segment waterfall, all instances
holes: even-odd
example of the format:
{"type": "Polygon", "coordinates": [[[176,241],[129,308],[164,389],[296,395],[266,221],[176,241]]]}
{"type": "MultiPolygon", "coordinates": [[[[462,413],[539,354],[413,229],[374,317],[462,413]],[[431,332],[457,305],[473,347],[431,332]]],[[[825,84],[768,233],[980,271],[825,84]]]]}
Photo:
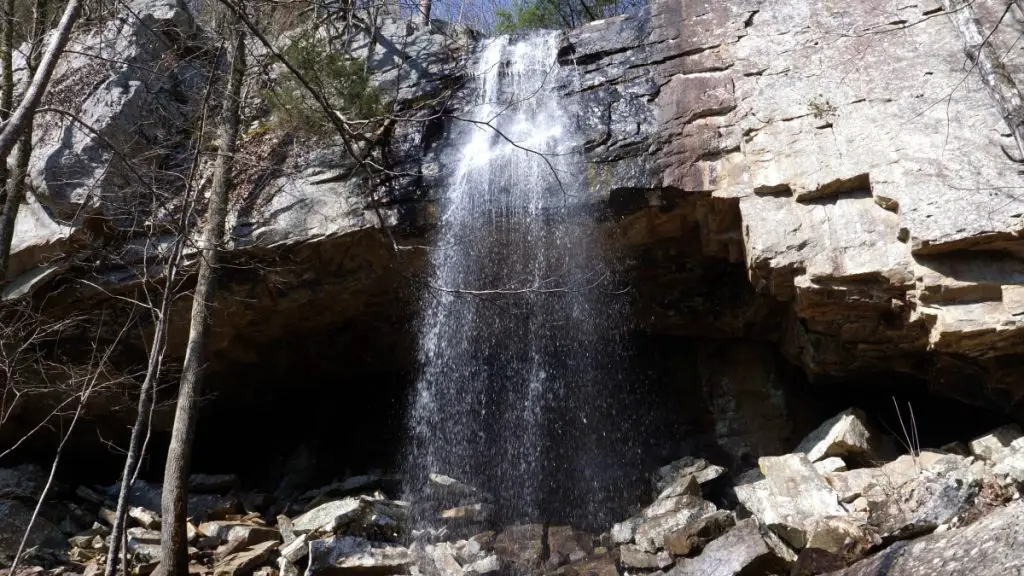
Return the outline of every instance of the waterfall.
{"type": "Polygon", "coordinates": [[[556,520],[595,526],[622,515],[636,488],[638,450],[633,439],[623,338],[626,298],[615,279],[615,263],[602,245],[594,210],[588,210],[586,172],[576,106],[560,95],[559,84],[571,82],[574,69],[564,69],[555,62],[560,35],[547,31],[513,42],[507,36],[488,40],[477,54],[473,88],[474,106],[455,125],[456,137],[445,153],[447,184],[439,196],[439,224],[430,254],[419,327],[419,374],[409,412],[411,442],[405,476],[422,479],[427,472],[439,472],[485,489],[496,496],[498,511],[504,521],[556,520]]]}

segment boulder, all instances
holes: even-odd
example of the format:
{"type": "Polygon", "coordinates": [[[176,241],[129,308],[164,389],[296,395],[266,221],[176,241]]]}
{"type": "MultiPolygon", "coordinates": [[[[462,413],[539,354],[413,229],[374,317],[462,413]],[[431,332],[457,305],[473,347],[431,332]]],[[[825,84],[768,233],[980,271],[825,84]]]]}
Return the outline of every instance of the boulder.
{"type": "Polygon", "coordinates": [[[594,539],[593,535],[569,526],[550,526],[547,531],[548,565],[554,568],[569,562],[575,557],[586,556],[593,552],[594,548],[593,543],[594,539]]]}
{"type": "Polygon", "coordinates": [[[587,558],[562,567],[551,573],[550,576],[620,576],[619,570],[614,560],[609,555],[605,555],[595,558],[587,558]]]}
{"type": "Polygon", "coordinates": [[[482,576],[488,574],[497,574],[501,569],[501,562],[497,555],[490,555],[475,561],[465,566],[464,571],[465,576],[482,576]]]}
{"type": "Polygon", "coordinates": [[[281,557],[292,563],[296,563],[307,555],[308,551],[309,534],[301,534],[293,539],[282,547],[280,551],[281,557]]]}
{"type": "Polygon", "coordinates": [[[440,518],[446,521],[453,521],[471,523],[479,523],[486,522],[494,508],[488,504],[477,503],[451,508],[441,511],[440,518]]]}
{"type": "Polygon", "coordinates": [[[669,484],[658,496],[657,500],[660,500],[687,495],[692,496],[701,496],[701,488],[699,482],[694,474],[687,474],[679,478],[675,481],[669,484]]]}
{"type": "Polygon", "coordinates": [[[658,469],[653,476],[652,480],[655,487],[655,492],[659,495],[675,483],[692,475],[699,484],[704,484],[721,476],[726,473],[726,468],[708,463],[705,459],[691,457],[684,457],[658,469]]]}
{"type": "Polygon", "coordinates": [[[311,532],[336,533],[343,531],[348,534],[393,540],[399,537],[405,531],[405,523],[408,517],[408,505],[402,502],[385,500],[382,496],[361,496],[345,498],[323,504],[293,519],[291,529],[296,533],[311,532]]]}
{"type": "Polygon", "coordinates": [[[480,489],[464,483],[449,476],[437,473],[430,473],[426,488],[426,497],[431,500],[440,503],[446,507],[453,507],[466,504],[471,504],[490,501],[490,497],[480,489]]]}
{"type": "Polygon", "coordinates": [[[671,556],[667,551],[663,550],[657,553],[648,552],[636,545],[627,545],[620,547],[620,563],[624,566],[649,570],[655,570],[664,568],[672,565],[673,561],[671,556]]]}
{"type": "Polygon", "coordinates": [[[517,570],[531,570],[539,568],[544,559],[544,526],[539,524],[511,525],[497,535],[494,542],[494,552],[502,561],[517,570]]]}
{"type": "Polygon", "coordinates": [[[735,487],[739,502],[765,525],[769,527],[795,548],[800,549],[806,545],[811,527],[817,518],[846,515],[847,511],[839,504],[839,496],[818,472],[803,453],[774,457],[763,457],[758,461],[766,480],[735,487]]]}
{"type": "Polygon", "coordinates": [[[823,475],[828,473],[846,471],[848,469],[846,464],[840,457],[829,457],[813,463],[816,470],[823,475]]]}
{"type": "MultiPolygon", "coordinates": [[[[7,561],[12,558],[19,548],[25,528],[33,514],[34,506],[19,501],[5,500],[0,500],[0,559],[7,561]]],[[[64,547],[65,541],[64,535],[57,525],[46,518],[38,517],[26,545],[31,547],[38,546],[45,548],[56,549],[64,547]]]]}
{"type": "Polygon", "coordinates": [[[337,527],[345,524],[356,518],[361,513],[362,502],[357,498],[350,497],[323,504],[293,519],[292,524],[293,530],[297,532],[307,532],[317,530],[333,531],[337,527]]]}
{"type": "Polygon", "coordinates": [[[935,529],[939,525],[956,520],[970,509],[980,487],[981,479],[972,466],[971,460],[958,455],[923,452],[919,456],[904,455],[878,468],[865,468],[827,474],[827,481],[851,511],[864,517],[881,536],[889,538],[905,538],[935,529]]]}
{"type": "Polygon", "coordinates": [[[921,470],[917,476],[898,485],[895,489],[881,487],[865,494],[870,510],[870,522],[884,538],[907,538],[931,531],[943,524],[954,523],[970,509],[979,491],[981,481],[972,472],[966,459],[958,456],[950,455],[921,470]]]}
{"type": "Polygon", "coordinates": [[[695,497],[680,497],[674,510],[652,518],[645,518],[638,524],[634,536],[635,542],[640,549],[654,554],[663,548],[666,535],[682,528],[694,521],[717,510],[713,503],[695,497]]]}
{"type": "Polygon", "coordinates": [[[214,576],[244,576],[268,560],[270,555],[279,545],[279,541],[265,541],[229,555],[217,562],[214,567],[214,576]]]}
{"type": "Polygon", "coordinates": [[[863,556],[869,549],[881,544],[881,540],[871,527],[847,517],[827,517],[816,519],[809,531],[809,535],[805,549],[813,549],[822,551],[841,557],[848,562],[863,556]]]}
{"type": "Polygon", "coordinates": [[[137,522],[141,526],[147,529],[156,530],[160,530],[160,517],[157,513],[142,507],[135,506],[137,507],[130,507],[128,511],[128,516],[137,522]]]}
{"type": "Polygon", "coordinates": [[[410,551],[406,548],[392,544],[371,542],[363,538],[348,536],[332,536],[325,539],[312,541],[309,545],[309,563],[305,575],[310,576],[325,573],[344,575],[379,574],[405,574],[413,560],[410,551]]]}
{"type": "Polygon", "coordinates": [[[911,541],[901,541],[878,553],[834,574],[838,576],[872,576],[883,574],[890,576],[946,575],[997,576],[1017,573],[1024,568],[1024,502],[1018,501],[994,511],[969,526],[933,534],[911,541]]]}
{"type": "Polygon", "coordinates": [[[425,576],[464,576],[464,570],[456,558],[454,546],[447,542],[428,544],[418,554],[414,552],[418,559],[417,565],[425,576]]]}
{"type": "Polygon", "coordinates": [[[725,533],[735,525],[736,521],[732,511],[720,510],[699,518],[682,528],[665,535],[664,542],[666,550],[674,556],[692,556],[698,554],[706,544],[725,533]]]}
{"type": "Polygon", "coordinates": [[[160,540],[161,536],[159,531],[149,530],[139,527],[127,528],[126,535],[126,549],[136,563],[143,564],[157,562],[161,559],[160,540]]]}
{"type": "Polygon", "coordinates": [[[877,440],[866,424],[866,417],[860,409],[850,408],[826,421],[801,441],[793,451],[795,453],[804,453],[812,463],[834,456],[855,458],[863,462],[877,459],[874,446],[877,440]]]}
{"type": "Polygon", "coordinates": [[[679,560],[674,568],[667,573],[670,576],[732,576],[742,574],[769,574],[786,573],[790,562],[780,556],[766,541],[756,520],[748,519],[739,522],[725,534],[709,543],[699,555],[694,558],[684,558],[679,560]]]}
{"type": "Polygon", "coordinates": [[[986,434],[976,438],[969,443],[970,453],[983,460],[996,464],[1013,455],[1024,451],[1024,432],[1019,425],[1012,424],[1002,426],[986,434]]]}
{"type": "Polygon", "coordinates": [[[263,526],[240,522],[218,521],[213,521],[200,524],[197,530],[203,535],[217,538],[222,541],[234,543],[242,548],[246,548],[259,543],[270,541],[281,542],[281,535],[277,530],[263,526]]]}
{"type": "Polygon", "coordinates": [[[610,532],[612,542],[616,544],[625,544],[633,541],[636,528],[642,521],[642,518],[636,517],[614,524],[610,532]]]}

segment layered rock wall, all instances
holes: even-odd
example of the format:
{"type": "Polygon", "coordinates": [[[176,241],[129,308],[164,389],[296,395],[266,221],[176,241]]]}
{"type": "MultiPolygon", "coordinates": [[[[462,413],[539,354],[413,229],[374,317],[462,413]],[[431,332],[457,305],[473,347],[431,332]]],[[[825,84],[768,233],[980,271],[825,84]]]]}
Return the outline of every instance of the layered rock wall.
{"type": "MultiPolygon", "coordinates": [[[[1014,404],[1020,391],[1010,383],[1019,375],[1020,313],[1019,170],[1003,151],[1013,139],[978,76],[965,59],[962,37],[938,5],[897,3],[753,2],[708,3],[665,0],[653,3],[649,14],[592,24],[569,34],[567,41],[584,77],[584,90],[612,92],[602,100],[653,102],[657,126],[645,140],[646,177],[605,179],[613,206],[644,207],[650,238],[674,227],[692,242],[695,225],[703,256],[745,263],[752,289],[789,309],[776,334],[788,356],[812,375],[852,375],[896,369],[928,377],[938,390],[972,400],[1014,404]]],[[[991,38],[1013,73],[1020,67],[1013,45],[1021,24],[1004,17],[991,38]]],[[[997,26],[1004,6],[979,1],[977,8],[987,33],[997,26]]]]}
{"type": "MultiPolygon", "coordinates": [[[[722,1],[656,0],[638,14],[603,20],[566,33],[557,63],[579,73],[561,89],[581,111],[578,121],[586,135],[590,194],[584,202],[601,216],[609,249],[620,251],[634,294],[634,324],[647,333],[772,342],[814,379],[899,371],[927,379],[935,390],[977,403],[1013,408],[1020,395],[1021,291],[1019,169],[1002,151],[1013,139],[966,58],[958,31],[936,4],[722,1]]],[[[254,79],[241,148],[245,160],[232,198],[232,267],[226,271],[213,347],[214,369],[259,361],[259,351],[294,334],[341,329],[382,335],[410,330],[424,255],[422,238],[435,220],[433,200],[444,180],[438,155],[462,104],[461,82],[479,35],[438,21],[428,27],[388,19],[375,42],[361,35],[350,49],[367,58],[379,87],[418,120],[399,123],[382,155],[395,174],[372,189],[363,178],[352,178],[338,144],[267,131],[262,77],[254,79]]],[[[48,114],[40,123],[30,201],[21,209],[5,301],[36,299],[61,314],[90,308],[137,289],[145,272],[156,270],[172,238],[150,233],[175,210],[154,200],[108,146],[66,115],[48,114]],[[119,222],[125,205],[145,205],[143,224],[119,222]]],[[[88,120],[110,144],[163,170],[162,193],[174,196],[173,174],[183,166],[205,76],[192,57],[213,45],[191,16],[171,2],[155,0],[133,4],[138,17],[82,28],[55,79],[49,102],[88,120]],[[174,122],[148,122],[150,109],[173,116],[174,122]],[[114,61],[94,59],[96,50],[122,54],[114,61]]],[[[991,39],[1016,75],[1018,20],[1005,17],[991,39]]],[[[406,337],[381,338],[363,344],[393,351],[407,367],[413,361],[406,337]]],[[[186,335],[187,298],[177,301],[171,349],[186,335]]],[[[993,0],[975,2],[987,31],[994,27],[1003,9],[993,0]]]]}

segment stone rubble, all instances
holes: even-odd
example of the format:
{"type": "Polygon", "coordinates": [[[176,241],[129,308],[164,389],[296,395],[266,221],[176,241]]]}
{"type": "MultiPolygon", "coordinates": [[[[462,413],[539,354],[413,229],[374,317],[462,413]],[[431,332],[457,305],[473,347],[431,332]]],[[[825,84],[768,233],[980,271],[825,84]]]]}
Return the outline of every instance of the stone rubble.
{"type": "MultiPolygon", "coordinates": [[[[870,568],[895,557],[899,575],[932,561],[958,566],[978,538],[1012,564],[1022,552],[1004,546],[1014,540],[1002,533],[983,534],[978,527],[992,525],[1019,532],[1024,523],[1021,519],[1019,462],[1024,462],[1024,433],[1018,427],[1002,427],[972,440],[966,454],[927,450],[867,466],[861,457],[870,443],[865,414],[849,409],[816,429],[789,454],[760,457],[758,470],[736,475],[699,457],[682,458],[655,471],[651,481],[657,497],[632,517],[610,526],[607,534],[592,534],[567,525],[521,524],[498,526],[490,520],[491,496],[448,476],[432,475],[419,503],[392,500],[381,491],[380,477],[363,476],[300,494],[286,501],[243,491],[237,478],[198,477],[190,485],[202,490],[188,527],[190,573],[199,576],[310,576],[373,574],[415,576],[628,576],[871,573],[870,568]],[[413,510],[427,513],[425,526],[415,526],[413,510]],[[485,526],[467,537],[459,531],[485,526]],[[244,503],[262,502],[262,509],[244,503]]],[[[96,576],[102,572],[109,544],[113,492],[83,485],[70,495],[77,513],[55,531],[65,533],[63,544],[50,542],[31,555],[26,569],[44,576],[96,576]]],[[[127,550],[132,576],[148,576],[160,561],[159,513],[135,504],[128,515],[127,550]]],[[[3,504],[23,502],[38,490],[38,469],[0,469],[3,504]]],[[[140,481],[133,492],[133,502],[159,502],[160,487],[140,481]]],[[[985,575],[1002,573],[990,567],[970,573],[985,575]]]]}

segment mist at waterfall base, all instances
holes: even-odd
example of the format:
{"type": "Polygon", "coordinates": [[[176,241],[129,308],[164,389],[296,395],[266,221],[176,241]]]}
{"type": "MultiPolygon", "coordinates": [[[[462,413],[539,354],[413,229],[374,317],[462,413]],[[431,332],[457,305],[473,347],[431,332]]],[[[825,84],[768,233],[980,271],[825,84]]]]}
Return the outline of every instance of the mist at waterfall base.
{"type": "Polygon", "coordinates": [[[472,79],[474,105],[455,126],[456,137],[443,153],[447,182],[440,194],[440,216],[420,311],[418,349],[420,369],[409,411],[409,434],[405,470],[407,496],[415,502],[430,472],[439,472],[485,490],[495,498],[495,523],[548,521],[601,529],[626,516],[650,490],[640,458],[644,433],[625,343],[628,295],[616,277],[616,259],[600,239],[594,214],[583,208],[589,194],[579,128],[580,111],[555,88],[561,84],[572,85],[575,69],[556,64],[559,36],[555,33],[538,33],[516,41],[501,36],[487,41],[479,50],[472,79]]]}

